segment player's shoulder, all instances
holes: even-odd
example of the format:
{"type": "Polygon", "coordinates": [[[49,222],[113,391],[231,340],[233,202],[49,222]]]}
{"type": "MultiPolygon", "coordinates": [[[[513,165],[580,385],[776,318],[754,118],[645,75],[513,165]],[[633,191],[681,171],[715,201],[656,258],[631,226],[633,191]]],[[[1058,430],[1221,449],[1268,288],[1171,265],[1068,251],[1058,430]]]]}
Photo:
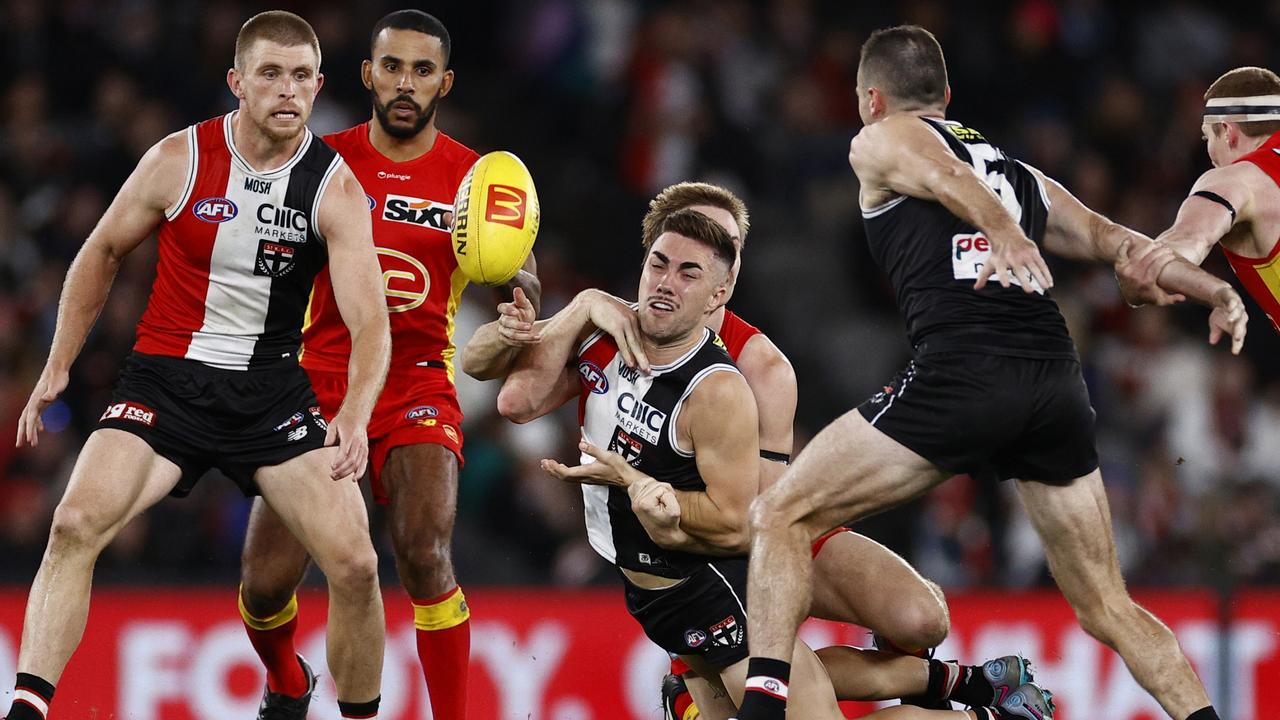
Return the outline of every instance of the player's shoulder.
{"type": "Polygon", "coordinates": [[[480,156],[476,151],[442,131],[438,135],[435,153],[444,165],[451,168],[459,179],[473,166],[480,156]]]}
{"type": "Polygon", "coordinates": [[[361,123],[356,126],[324,135],[321,139],[340,154],[354,149],[359,143],[362,137],[367,137],[368,123],[361,123]]]}
{"type": "Polygon", "coordinates": [[[763,332],[754,335],[747,341],[737,360],[739,369],[753,387],[778,388],[785,384],[795,387],[796,375],[788,356],[763,332]]]}

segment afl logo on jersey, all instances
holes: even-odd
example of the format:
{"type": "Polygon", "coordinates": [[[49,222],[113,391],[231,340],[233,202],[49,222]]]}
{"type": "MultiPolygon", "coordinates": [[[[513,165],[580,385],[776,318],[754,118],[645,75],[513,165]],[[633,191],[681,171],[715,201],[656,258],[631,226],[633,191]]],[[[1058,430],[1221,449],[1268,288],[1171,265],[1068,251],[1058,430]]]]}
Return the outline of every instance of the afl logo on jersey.
{"type": "Polygon", "coordinates": [[[595,394],[604,394],[608,392],[609,386],[608,380],[599,366],[589,361],[582,361],[579,365],[580,380],[584,388],[588,389],[595,394]]]}
{"type": "Polygon", "coordinates": [[[376,209],[377,205],[377,201],[370,195],[366,194],[366,199],[369,209],[371,212],[376,209]]]}
{"type": "Polygon", "coordinates": [[[193,206],[192,211],[197,218],[205,222],[214,223],[222,223],[235,218],[239,212],[236,204],[226,197],[212,197],[200,200],[193,206]]]}

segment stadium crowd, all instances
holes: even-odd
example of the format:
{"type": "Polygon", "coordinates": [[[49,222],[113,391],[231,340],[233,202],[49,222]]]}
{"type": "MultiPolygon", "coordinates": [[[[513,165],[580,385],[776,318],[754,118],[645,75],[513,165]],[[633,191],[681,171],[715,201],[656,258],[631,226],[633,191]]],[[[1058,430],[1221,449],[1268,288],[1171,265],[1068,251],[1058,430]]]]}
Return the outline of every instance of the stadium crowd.
{"type": "MultiPolygon", "coordinates": [[[[474,0],[427,7],[451,28],[456,89],[440,106],[442,130],[480,150],[511,149],[525,160],[538,183],[544,215],[537,253],[547,315],[585,286],[631,294],[640,262],[639,223],[647,197],[676,180],[707,179],[738,189],[752,209],[752,228],[733,308],[766,331],[794,362],[800,382],[799,439],[877,390],[908,357],[901,322],[885,281],[867,253],[846,146],[859,125],[854,90],[860,40],[874,27],[912,21],[934,30],[949,55],[953,115],[1062,182],[1092,208],[1151,235],[1168,226],[1192,179],[1209,164],[1199,132],[1203,89],[1222,71],[1240,65],[1280,66],[1280,2],[1117,4],[1080,0],[954,4],[933,0],[880,4],[808,0],[653,2],[634,0],[474,0]]],[[[66,267],[140,154],[168,132],[234,107],[223,77],[236,30],[257,4],[6,0],[0,7],[0,432],[12,438],[18,415],[45,359],[66,267]]],[[[1120,299],[1109,269],[1055,263],[1056,297],[1072,325],[1099,418],[1098,435],[1123,565],[1131,584],[1231,586],[1280,582],[1280,367],[1280,338],[1255,306],[1243,356],[1207,346],[1203,308],[1129,310],[1120,299]]],[[[537,467],[540,457],[573,458],[577,434],[573,412],[526,426],[512,426],[495,413],[496,388],[459,376],[468,459],[462,475],[454,560],[463,584],[583,584],[603,578],[607,567],[585,544],[578,487],[557,485],[537,467]]],[[[36,571],[52,513],[78,449],[104,407],[152,279],[154,245],[127,261],[62,399],[44,417],[49,431],[33,451],[0,447],[0,582],[24,587],[36,571]]],[[[1038,542],[1009,488],[958,477],[927,498],[862,525],[947,588],[1038,585],[1048,581],[1038,542]]],[[[170,500],[127,527],[99,563],[98,580],[151,582],[234,580],[249,504],[231,484],[210,476],[185,500],[170,500]]],[[[320,36],[327,78],[311,126],[322,134],[368,119],[368,101],[357,76],[373,22],[395,4],[281,3],[310,19],[320,36]]],[[[460,346],[493,312],[492,295],[468,290],[455,338],[460,346]]],[[[1205,266],[1225,278],[1230,269],[1216,252],[1205,266]]]]}

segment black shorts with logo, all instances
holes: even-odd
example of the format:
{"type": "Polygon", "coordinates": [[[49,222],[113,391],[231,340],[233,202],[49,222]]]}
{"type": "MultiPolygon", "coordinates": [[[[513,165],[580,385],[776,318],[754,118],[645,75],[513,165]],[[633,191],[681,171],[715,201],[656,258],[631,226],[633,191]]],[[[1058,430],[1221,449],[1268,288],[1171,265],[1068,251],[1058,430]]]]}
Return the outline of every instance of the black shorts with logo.
{"type": "Polygon", "coordinates": [[[748,657],[746,599],[748,562],[746,558],[712,558],[692,575],[673,587],[661,590],[649,590],[637,587],[623,577],[627,610],[640,624],[651,641],[671,654],[702,657],[713,669],[721,670],[748,657]]]}
{"type": "Polygon", "coordinates": [[[171,494],[180,497],[186,496],[205,472],[215,466],[233,480],[247,496],[259,493],[253,477],[258,468],[280,464],[323,445],[327,427],[306,373],[292,360],[267,368],[240,371],[215,368],[191,360],[134,353],[127,357],[107,408],[97,427],[123,430],[143,438],[158,454],[180,466],[182,478],[171,494]]]}
{"type": "Polygon", "coordinates": [[[1077,359],[1037,359],[958,351],[921,354],[884,389],[859,406],[860,414],[880,431],[946,471],[980,477],[1016,478],[1063,485],[1098,468],[1095,440],[1095,417],[1077,359]]]}

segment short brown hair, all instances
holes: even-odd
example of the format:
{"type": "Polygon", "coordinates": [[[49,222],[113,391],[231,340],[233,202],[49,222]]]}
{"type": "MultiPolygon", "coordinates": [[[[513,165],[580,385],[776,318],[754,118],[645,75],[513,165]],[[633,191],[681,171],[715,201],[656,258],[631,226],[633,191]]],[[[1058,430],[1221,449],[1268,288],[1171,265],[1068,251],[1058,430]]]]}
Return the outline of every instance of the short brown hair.
{"type": "MultiPolygon", "coordinates": [[[[712,249],[716,257],[725,263],[727,269],[732,267],[737,257],[737,248],[727,230],[717,222],[702,213],[686,208],[674,212],[664,217],[657,230],[654,241],[663,234],[670,232],[692,239],[712,249]]],[[[652,242],[645,247],[652,250],[652,242]]]]}
{"type": "Polygon", "coordinates": [[[234,59],[235,67],[240,70],[245,70],[246,57],[250,49],[257,40],[265,40],[285,46],[310,45],[316,54],[317,69],[319,68],[321,55],[318,39],[312,26],[303,18],[291,12],[280,10],[273,10],[256,14],[243,24],[236,38],[234,59]]]}
{"type": "Polygon", "coordinates": [[[945,60],[941,46],[935,36],[925,28],[913,24],[875,30],[862,46],[859,68],[860,77],[869,85],[878,88],[891,98],[903,104],[903,109],[915,109],[939,106],[945,104],[948,79],[945,60]]]}
{"type": "MultiPolygon", "coordinates": [[[[1280,95],[1280,76],[1270,70],[1259,67],[1240,67],[1229,71],[1216,79],[1204,94],[1205,100],[1228,97],[1244,97],[1264,95],[1280,95]]],[[[1267,136],[1280,132],[1280,120],[1274,121],[1251,121],[1239,123],[1241,131],[1244,135],[1252,137],[1267,136]]]]}
{"type": "Polygon", "coordinates": [[[649,209],[642,221],[642,243],[647,251],[661,233],[664,220],[674,213],[697,206],[709,206],[722,209],[730,213],[739,227],[740,236],[737,240],[744,245],[749,226],[749,217],[745,203],[731,191],[720,186],[699,182],[681,182],[665,188],[649,203],[649,209]]]}

